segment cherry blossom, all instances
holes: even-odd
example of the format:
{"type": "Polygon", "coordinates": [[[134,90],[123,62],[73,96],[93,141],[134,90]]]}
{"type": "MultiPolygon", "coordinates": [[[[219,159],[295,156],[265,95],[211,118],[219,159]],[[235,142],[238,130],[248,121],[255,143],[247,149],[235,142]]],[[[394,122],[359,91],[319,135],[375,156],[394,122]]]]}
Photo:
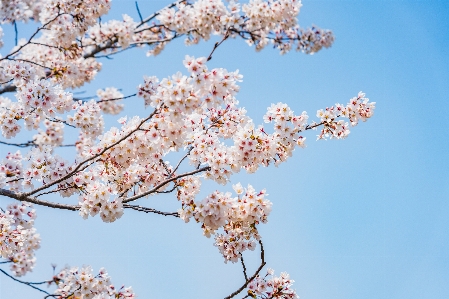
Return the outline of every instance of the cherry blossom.
{"type": "Polygon", "coordinates": [[[288,274],[286,272],[282,272],[279,277],[274,276],[274,272],[271,268],[267,270],[267,274],[263,277],[258,276],[248,284],[248,295],[254,298],[271,298],[290,299],[299,298],[295,291],[291,287],[294,281],[290,279],[288,274]]]}
{"type": "Polygon", "coordinates": [[[64,136],[64,124],[56,121],[51,121],[47,119],[44,122],[46,129],[45,131],[41,130],[37,130],[40,132],[34,136],[34,143],[38,145],[46,145],[57,146],[62,144],[64,136]]]}
{"type": "Polygon", "coordinates": [[[40,246],[40,238],[34,227],[34,220],[36,217],[35,210],[31,209],[31,205],[26,203],[9,205],[6,211],[0,211],[0,257],[1,257],[11,260],[11,271],[13,271],[16,276],[21,276],[32,270],[36,261],[34,253],[40,246]]]}
{"type": "MultiPolygon", "coordinates": [[[[373,116],[375,106],[362,91],[345,105],[338,103],[319,110],[314,114],[296,113],[285,103],[272,104],[259,122],[250,118],[244,106],[248,99],[237,99],[243,77],[237,69],[209,68],[208,62],[217,48],[228,39],[241,39],[259,51],[270,45],[284,54],[294,49],[307,54],[314,54],[333,45],[334,37],[331,31],[314,26],[307,28],[300,27],[297,20],[302,4],[300,0],[250,0],[245,3],[217,0],[178,1],[137,22],[125,13],[120,20],[100,21],[110,8],[111,0],[14,0],[0,3],[0,24],[34,21],[38,24],[35,32],[27,38],[19,39],[9,53],[0,57],[0,94],[14,92],[14,97],[0,96],[0,128],[2,136],[9,140],[0,142],[6,146],[15,146],[28,149],[7,154],[0,163],[0,194],[19,201],[0,212],[0,256],[10,262],[13,275],[20,276],[31,271],[36,261],[34,251],[40,247],[40,239],[34,227],[35,212],[30,204],[75,211],[85,219],[98,216],[106,223],[118,221],[127,209],[178,217],[185,222],[197,222],[206,237],[214,236],[214,244],[226,262],[242,262],[246,282],[230,298],[247,288],[247,296],[255,298],[298,298],[287,273],[275,277],[271,269],[262,277],[259,273],[265,265],[263,243],[257,226],[267,222],[273,206],[264,189],[258,191],[251,185],[233,184],[234,193],[218,190],[198,199],[203,183],[207,180],[226,186],[237,172],[255,173],[262,167],[278,166],[294,154],[297,148],[306,148],[307,131],[318,130],[317,139],[346,139],[353,127],[373,116]],[[209,56],[197,57],[186,55],[182,63],[185,69],[163,79],[149,74],[142,79],[134,94],[125,96],[117,86],[97,88],[96,97],[78,98],[73,90],[93,81],[102,68],[101,60],[135,47],[147,48],[147,55],[157,55],[174,39],[183,37],[187,46],[209,40],[214,34],[220,37],[209,56]],[[174,192],[180,210],[171,213],[137,205],[133,202],[145,197],[174,192]],[[115,126],[106,126],[103,114],[116,115],[126,110],[125,100],[136,96],[135,102],[151,110],[143,116],[120,117],[115,126]],[[261,264],[252,277],[247,275],[242,255],[257,248],[261,250],[261,264]],[[62,146],[75,146],[74,156],[67,160],[59,155],[62,146]],[[32,131],[32,141],[14,142],[27,134],[22,128],[32,131]],[[65,200],[52,202],[44,199],[49,194],[58,195],[65,200]],[[74,143],[64,144],[66,139],[74,143]]],[[[95,274],[90,266],[63,268],[49,283],[57,285],[54,294],[42,291],[56,298],[136,298],[132,288],[115,288],[104,268],[95,274]]],[[[0,26],[0,47],[4,31],[0,26]]]]}
{"type": "Polygon", "coordinates": [[[57,285],[57,289],[54,294],[56,298],[67,298],[73,296],[76,298],[84,299],[91,298],[114,299],[118,298],[123,299],[128,298],[126,299],[136,298],[136,297],[131,287],[122,287],[118,289],[113,285],[111,284],[111,280],[106,270],[102,268],[99,270],[98,274],[94,274],[92,269],[89,265],[81,268],[75,267],[70,268],[68,267],[60,271],[54,278],[57,285]]]}
{"type": "Polygon", "coordinates": [[[103,132],[104,124],[103,118],[101,114],[101,110],[100,105],[93,100],[88,102],[84,102],[79,101],[73,104],[71,109],[75,111],[75,114],[72,116],[68,116],[67,122],[77,128],[80,128],[82,133],[89,138],[95,138],[103,132]]]}

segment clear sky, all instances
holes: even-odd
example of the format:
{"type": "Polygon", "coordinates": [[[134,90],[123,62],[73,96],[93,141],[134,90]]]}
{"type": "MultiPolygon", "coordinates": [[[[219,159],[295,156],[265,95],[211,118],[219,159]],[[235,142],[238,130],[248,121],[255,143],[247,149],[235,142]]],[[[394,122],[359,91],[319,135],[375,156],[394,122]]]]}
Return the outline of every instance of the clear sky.
{"type": "MultiPolygon", "coordinates": [[[[240,174],[232,177],[232,183],[252,184],[257,189],[266,188],[273,205],[268,224],[260,226],[266,253],[267,265],[279,273],[286,270],[296,282],[294,286],[302,299],[449,298],[449,140],[448,136],[449,52],[449,1],[308,1],[304,0],[299,19],[301,27],[315,25],[333,30],[337,40],[331,48],[310,56],[293,52],[283,56],[269,47],[258,54],[241,40],[227,40],[214,54],[210,67],[221,67],[231,70],[239,69],[244,78],[237,98],[257,124],[263,123],[262,117],[270,103],[286,102],[297,112],[308,111],[310,115],[337,102],[345,103],[362,89],[377,105],[374,117],[354,128],[347,140],[315,141],[315,131],[307,134],[308,148],[296,150],[291,160],[279,167],[264,168],[252,175],[240,174]]],[[[99,217],[85,221],[74,212],[38,208],[37,229],[41,232],[42,241],[35,270],[23,279],[34,281],[46,279],[52,276],[51,262],[61,266],[90,264],[97,270],[104,265],[115,284],[132,285],[139,298],[223,298],[244,283],[240,264],[225,264],[212,239],[204,238],[198,223],[185,224],[177,219],[126,210],[122,218],[111,224],[102,223],[99,217]]],[[[80,89],[90,96],[96,89],[111,86],[122,88],[124,95],[133,93],[144,75],[156,75],[162,78],[184,70],[182,63],[185,55],[208,56],[216,39],[186,48],[181,40],[173,41],[158,57],[146,57],[144,50],[134,49],[103,61],[105,67],[94,82],[80,89]]],[[[0,298],[42,298],[39,293],[0,275],[0,298]]],[[[171,195],[140,200],[139,204],[171,211],[178,209],[178,201],[171,195]]],[[[138,19],[133,1],[114,0],[110,16],[117,19],[124,12],[138,19]]],[[[122,115],[144,115],[142,99],[126,99],[127,108],[122,115]]],[[[166,5],[168,1],[142,1],[138,2],[142,14],[147,15],[166,5]]],[[[4,25],[6,46],[0,51],[4,56],[14,38],[13,27],[4,25]]],[[[257,267],[259,252],[244,253],[251,273],[257,267]]],[[[230,191],[231,187],[207,183],[199,198],[213,190],[230,191]]],[[[18,30],[25,38],[26,29],[21,25],[18,30]]],[[[9,200],[0,197],[0,203],[3,207],[9,200]]],[[[114,124],[115,118],[107,117],[107,124],[114,124]]],[[[2,148],[2,157],[10,149],[2,148]]]]}

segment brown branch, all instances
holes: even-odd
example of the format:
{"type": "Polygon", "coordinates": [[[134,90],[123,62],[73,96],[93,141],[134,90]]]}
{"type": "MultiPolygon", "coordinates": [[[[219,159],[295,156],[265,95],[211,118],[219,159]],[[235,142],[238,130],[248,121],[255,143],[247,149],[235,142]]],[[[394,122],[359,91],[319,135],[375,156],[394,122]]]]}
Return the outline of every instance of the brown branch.
{"type": "Polygon", "coordinates": [[[158,210],[146,207],[143,207],[138,205],[134,205],[124,204],[123,207],[147,213],[153,213],[161,215],[168,216],[180,217],[178,213],[179,212],[166,212],[158,211],[158,210]]]}
{"type": "Polygon", "coordinates": [[[72,205],[56,203],[43,200],[36,198],[37,197],[28,196],[24,193],[19,193],[21,192],[16,193],[12,191],[0,188],[0,195],[15,199],[19,201],[27,202],[43,206],[60,209],[70,210],[74,211],[79,210],[80,207],[76,205],[72,205]]]}
{"type": "Polygon", "coordinates": [[[212,50],[207,59],[207,61],[210,61],[212,58],[212,56],[215,50],[230,36],[229,34],[232,27],[229,27],[226,31],[224,36],[222,40],[220,42],[216,42],[213,49],[212,50]]]}
{"type": "Polygon", "coordinates": [[[170,190],[162,191],[156,191],[157,194],[164,194],[173,192],[178,186],[179,185],[175,184],[174,185],[170,190]]]}
{"type": "Polygon", "coordinates": [[[32,146],[38,146],[33,142],[35,141],[29,141],[25,143],[10,143],[2,141],[0,141],[0,145],[1,144],[7,145],[20,147],[22,148],[32,146]]]}
{"type": "Polygon", "coordinates": [[[259,273],[266,264],[264,257],[264,250],[263,245],[261,240],[259,240],[259,243],[261,247],[261,263],[260,265],[252,277],[246,281],[240,288],[225,298],[225,299],[229,299],[232,298],[237,295],[245,289],[249,283],[255,279],[258,275],[259,273]]]}
{"type": "Polygon", "coordinates": [[[97,101],[97,103],[112,101],[120,100],[129,98],[137,95],[138,94],[134,94],[130,95],[118,98],[114,98],[102,100],[97,101]]]}
{"type": "Polygon", "coordinates": [[[0,272],[1,272],[8,277],[15,281],[26,285],[30,287],[46,294],[44,298],[49,298],[51,297],[61,299],[67,299],[72,298],[73,294],[78,290],[82,287],[81,286],[75,290],[75,291],[68,295],[63,297],[60,295],[55,294],[51,294],[48,292],[42,289],[35,286],[35,285],[46,284],[50,284],[56,281],[52,280],[40,282],[28,282],[20,280],[7,273],[7,272],[1,269],[0,268],[0,272]]]}
{"type": "Polygon", "coordinates": [[[29,60],[18,58],[11,58],[7,60],[16,61],[20,61],[29,63],[40,67],[48,70],[51,70],[51,68],[35,62],[29,60]]]}
{"type": "Polygon", "coordinates": [[[60,191],[65,191],[73,188],[77,188],[73,186],[68,185],[70,186],[68,186],[63,188],[60,188],[53,190],[41,193],[36,195],[35,198],[39,197],[40,196],[49,194],[56,193],[60,191]]]}
{"type": "Polygon", "coordinates": [[[188,151],[185,156],[181,159],[180,160],[173,170],[170,175],[171,176],[175,173],[181,164],[187,157],[190,153],[192,151],[193,147],[190,147],[188,151]]]}
{"type": "Polygon", "coordinates": [[[32,41],[28,42],[31,44],[43,46],[53,48],[60,50],[64,49],[64,48],[57,46],[50,45],[36,42],[30,42],[32,41]]]}
{"type": "Polygon", "coordinates": [[[70,124],[66,121],[54,118],[49,118],[47,117],[46,119],[52,122],[61,123],[62,123],[73,128],[77,128],[75,126],[70,124]]]}
{"type": "Polygon", "coordinates": [[[16,86],[12,84],[9,84],[1,88],[0,89],[0,94],[6,93],[8,92],[12,92],[16,91],[16,86]]]}
{"type": "Polygon", "coordinates": [[[243,268],[243,272],[245,279],[245,281],[248,281],[248,279],[246,271],[246,266],[245,266],[243,258],[242,253],[240,253],[241,255],[241,263],[243,268]]]}

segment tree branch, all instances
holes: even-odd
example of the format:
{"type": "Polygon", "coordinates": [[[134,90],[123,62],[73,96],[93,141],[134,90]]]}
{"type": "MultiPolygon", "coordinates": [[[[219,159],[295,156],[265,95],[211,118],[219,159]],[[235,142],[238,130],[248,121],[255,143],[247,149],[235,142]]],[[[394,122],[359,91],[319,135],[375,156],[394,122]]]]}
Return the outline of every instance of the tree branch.
{"type": "Polygon", "coordinates": [[[38,146],[33,142],[35,141],[29,141],[25,143],[10,143],[2,141],[0,141],[0,144],[8,145],[13,146],[21,147],[21,148],[33,146],[38,146]]]}
{"type": "MultiPolygon", "coordinates": [[[[76,211],[80,209],[80,205],[72,205],[57,203],[39,199],[36,197],[31,196],[26,193],[16,192],[0,188],[0,195],[15,199],[19,201],[27,202],[35,204],[52,208],[63,209],[67,210],[76,211]]],[[[159,189],[171,182],[183,177],[210,170],[209,165],[200,169],[184,173],[166,180],[162,182],[150,190],[146,192],[127,198],[122,201],[125,204],[129,202],[134,201],[140,198],[148,195],[153,193],[157,193],[159,189]]],[[[123,205],[129,207],[127,208],[137,209],[133,207],[138,207],[141,209],[152,209],[143,207],[128,205],[123,205]]],[[[37,196],[50,193],[54,191],[49,192],[40,194],[37,196]]],[[[42,190],[46,188],[40,188],[42,190]]],[[[47,185],[42,186],[46,187],[47,185]]],[[[32,191],[36,191],[36,189],[32,191]]]]}
{"type": "Polygon", "coordinates": [[[39,199],[35,197],[29,196],[23,193],[16,193],[12,191],[0,188],[0,195],[15,199],[19,201],[27,202],[43,206],[60,209],[70,210],[75,211],[79,209],[80,207],[76,205],[72,205],[56,203],[43,200],[39,199]]]}

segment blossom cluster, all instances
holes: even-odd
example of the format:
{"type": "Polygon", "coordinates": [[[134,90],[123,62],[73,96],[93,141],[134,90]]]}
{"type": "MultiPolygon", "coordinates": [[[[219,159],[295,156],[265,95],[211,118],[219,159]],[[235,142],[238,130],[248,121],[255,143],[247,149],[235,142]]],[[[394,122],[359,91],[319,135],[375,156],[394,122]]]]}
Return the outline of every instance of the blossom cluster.
{"type": "Polygon", "coordinates": [[[17,276],[22,276],[33,269],[36,259],[33,252],[40,247],[40,238],[34,227],[34,221],[36,217],[35,210],[33,210],[30,204],[22,203],[20,204],[12,204],[8,206],[6,211],[0,210],[0,257],[8,259],[12,262],[11,267],[11,271],[17,276]]]}
{"type": "Polygon", "coordinates": [[[46,33],[53,41],[55,46],[69,47],[76,38],[83,35],[89,27],[95,24],[98,17],[100,17],[108,12],[110,8],[110,0],[48,0],[46,4],[43,8],[39,16],[40,20],[43,24],[51,22],[46,33]]]}
{"type": "Polygon", "coordinates": [[[26,21],[31,18],[38,18],[40,10],[40,6],[43,4],[39,1],[33,0],[9,0],[7,1],[2,1],[0,4],[0,23],[11,23],[15,21],[26,21]]]}
{"type": "Polygon", "coordinates": [[[23,172],[22,163],[22,156],[19,150],[15,153],[8,153],[2,161],[0,165],[0,187],[3,188],[7,184],[8,189],[12,191],[17,191],[22,189],[21,180],[23,172]]]}
{"type": "Polygon", "coordinates": [[[121,200],[117,199],[110,202],[108,200],[112,191],[112,190],[105,185],[100,183],[88,184],[86,189],[84,190],[85,194],[80,196],[80,214],[86,219],[90,213],[92,217],[99,213],[100,213],[100,216],[104,222],[112,222],[121,217],[123,213],[123,208],[121,200]]]}
{"type": "Polygon", "coordinates": [[[286,272],[282,272],[279,277],[274,276],[274,272],[270,267],[264,277],[258,276],[249,283],[247,292],[250,297],[262,299],[263,298],[295,299],[299,297],[294,289],[291,288],[291,287],[295,280],[291,280],[289,276],[286,272]]]}
{"type": "Polygon", "coordinates": [[[71,94],[64,91],[60,85],[53,85],[47,80],[39,79],[41,80],[31,80],[22,85],[18,86],[18,89],[16,95],[18,102],[22,104],[25,115],[24,119],[27,126],[36,129],[39,122],[35,119],[42,119],[46,117],[52,117],[56,115],[56,113],[61,114],[69,111],[73,102],[71,94]]]}
{"type": "Polygon", "coordinates": [[[208,237],[216,233],[216,230],[222,228],[224,232],[216,235],[215,240],[215,245],[223,256],[226,262],[228,261],[237,262],[243,252],[248,249],[254,250],[256,244],[255,240],[259,240],[260,237],[256,228],[257,223],[267,223],[267,218],[271,210],[272,204],[269,200],[265,198],[266,194],[265,190],[258,192],[249,184],[245,190],[240,183],[233,186],[238,197],[231,197],[231,193],[224,193],[216,191],[201,201],[183,205],[183,209],[179,210],[180,217],[187,223],[192,216],[198,222],[202,223],[203,234],[208,237]]]}
{"type": "Polygon", "coordinates": [[[24,160],[28,160],[29,162],[23,169],[23,180],[21,184],[24,189],[34,189],[34,183],[37,182],[44,185],[55,180],[59,179],[66,174],[73,168],[68,163],[68,162],[52,152],[52,147],[47,145],[34,148],[28,153],[24,160]]]}
{"type": "MultiPolygon", "coordinates": [[[[115,20],[111,20],[105,23],[97,24],[91,27],[87,33],[87,38],[84,39],[83,42],[88,45],[93,45],[97,46],[104,45],[109,42],[110,43],[117,43],[118,47],[127,48],[133,40],[134,31],[137,24],[129,15],[123,14],[123,21],[115,20]]],[[[91,50],[89,46],[85,49],[87,51],[91,50]]]]}
{"type": "Polygon", "coordinates": [[[196,44],[202,39],[208,40],[212,34],[242,38],[259,50],[272,43],[283,54],[294,48],[309,54],[314,53],[325,47],[330,47],[334,39],[331,31],[313,27],[304,30],[298,26],[296,19],[302,4],[297,0],[280,0],[274,1],[252,0],[242,5],[234,0],[226,4],[221,0],[199,0],[195,2],[180,1],[174,6],[159,11],[151,24],[138,23],[125,14],[122,21],[112,20],[105,22],[97,22],[98,18],[107,13],[110,7],[110,0],[47,0],[43,3],[33,0],[14,0],[0,6],[0,18],[3,12],[3,23],[31,19],[42,22],[41,33],[30,41],[20,40],[18,46],[11,51],[19,51],[12,56],[20,61],[32,61],[40,78],[47,77],[54,83],[73,88],[82,86],[85,82],[90,82],[101,69],[101,63],[97,61],[96,53],[103,52],[103,56],[119,52],[131,46],[150,45],[149,55],[159,54],[167,43],[179,36],[186,35],[186,44],[196,44]]]}
{"type": "Polygon", "coordinates": [[[33,139],[34,143],[40,146],[47,145],[52,146],[50,147],[55,147],[62,144],[64,136],[64,127],[65,127],[63,123],[46,119],[44,123],[46,130],[38,130],[38,134],[34,135],[33,139]]]}
{"type": "Polygon", "coordinates": [[[118,289],[111,283],[110,277],[105,269],[103,268],[99,270],[98,274],[94,274],[92,268],[89,266],[85,266],[81,268],[76,267],[66,268],[59,272],[54,278],[54,280],[58,287],[54,294],[56,298],[68,298],[91,299],[95,298],[102,299],[131,299],[136,297],[131,287],[122,287],[118,289]]]}
{"type": "Polygon", "coordinates": [[[27,80],[33,79],[36,74],[36,70],[31,64],[19,61],[4,60],[0,62],[0,68],[2,69],[2,73],[0,75],[0,82],[5,83],[13,79],[15,85],[20,85],[24,83],[24,81],[29,81],[27,80]]]}
{"type": "Polygon", "coordinates": [[[335,120],[339,117],[344,117],[348,119],[353,127],[358,124],[359,120],[365,121],[373,115],[376,102],[369,102],[369,99],[365,97],[365,93],[359,92],[357,97],[352,98],[346,106],[337,103],[335,106],[329,107],[324,110],[323,109],[317,110],[317,117],[320,117],[321,123],[324,125],[317,139],[324,139],[328,137],[338,139],[347,137],[350,132],[348,123],[341,119],[339,120],[335,120]]]}
{"type": "Polygon", "coordinates": [[[82,47],[76,43],[72,43],[66,47],[54,45],[55,41],[53,37],[48,35],[50,31],[45,30],[42,35],[34,39],[32,43],[26,43],[25,40],[19,40],[19,45],[24,47],[17,53],[15,58],[19,61],[31,61],[35,63],[35,73],[41,78],[48,77],[53,84],[58,84],[65,88],[74,88],[79,87],[92,80],[101,69],[102,63],[92,57],[85,57],[86,54],[82,47]]]}
{"type": "MultiPolygon", "coordinates": [[[[219,34],[224,35],[229,34],[233,37],[239,36],[245,39],[249,45],[256,45],[256,50],[260,50],[272,43],[284,54],[296,45],[296,50],[309,54],[314,53],[324,47],[329,48],[334,40],[332,32],[315,27],[304,30],[297,25],[297,17],[302,5],[300,0],[280,0],[274,1],[252,0],[242,5],[236,1],[230,1],[227,7],[221,0],[199,0],[192,4],[183,2],[179,3],[176,7],[163,10],[157,17],[162,26],[161,31],[168,29],[164,35],[165,39],[172,37],[171,32],[188,35],[186,44],[196,44],[202,39],[208,40],[212,34],[219,34]]],[[[161,47],[156,47],[154,51],[150,51],[148,55],[154,55],[160,53],[161,47]]]]}
{"type": "Polygon", "coordinates": [[[5,97],[0,96],[0,124],[1,134],[8,139],[17,135],[21,129],[21,125],[17,122],[25,116],[22,105],[17,102],[13,102],[9,99],[5,97]]]}
{"type": "Polygon", "coordinates": [[[16,97],[18,102],[14,102],[7,98],[3,97],[0,98],[0,123],[2,135],[7,138],[13,137],[21,131],[20,119],[24,120],[25,124],[28,129],[38,129],[41,121],[58,114],[62,114],[70,110],[72,103],[72,95],[64,91],[61,86],[36,77],[36,70],[29,64],[13,61],[1,61],[0,66],[3,70],[2,75],[2,80],[7,81],[12,80],[17,89],[16,97]]]}
{"type": "Polygon", "coordinates": [[[100,106],[96,101],[92,100],[86,102],[78,101],[74,103],[72,101],[72,109],[76,113],[72,116],[67,116],[67,122],[77,128],[80,128],[82,133],[89,138],[94,139],[98,136],[103,133],[104,126],[104,122],[100,106]]]}

